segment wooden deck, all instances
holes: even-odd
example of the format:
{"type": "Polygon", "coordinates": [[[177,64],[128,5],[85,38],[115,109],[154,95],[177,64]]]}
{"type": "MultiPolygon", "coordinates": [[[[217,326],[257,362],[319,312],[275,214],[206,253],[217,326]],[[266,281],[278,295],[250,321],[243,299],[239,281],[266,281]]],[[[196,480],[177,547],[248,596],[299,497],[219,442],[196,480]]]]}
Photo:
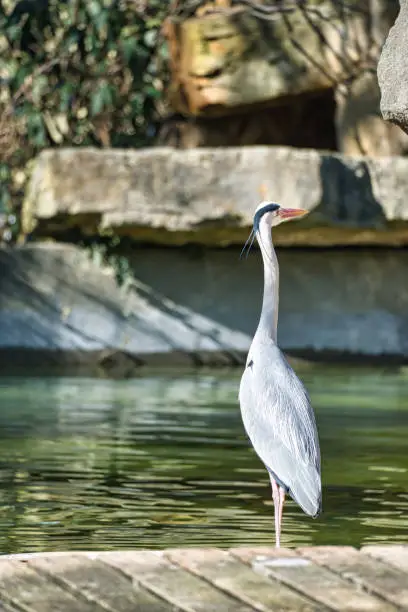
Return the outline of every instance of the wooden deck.
{"type": "Polygon", "coordinates": [[[359,550],[349,547],[318,547],[293,550],[268,548],[206,549],[88,553],[60,553],[29,555],[0,556],[0,612],[225,612],[281,611],[310,612],[319,610],[388,612],[394,610],[408,609],[408,546],[371,546],[359,550]]]}

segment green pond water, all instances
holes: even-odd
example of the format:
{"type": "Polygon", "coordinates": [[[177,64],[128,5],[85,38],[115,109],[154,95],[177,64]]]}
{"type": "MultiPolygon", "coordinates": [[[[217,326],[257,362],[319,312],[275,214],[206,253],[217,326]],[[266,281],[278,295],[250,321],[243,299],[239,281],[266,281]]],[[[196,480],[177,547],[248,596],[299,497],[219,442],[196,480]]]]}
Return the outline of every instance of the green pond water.
{"type": "MultiPolygon", "coordinates": [[[[0,553],[93,549],[157,548],[189,546],[273,545],[273,507],[267,474],[245,438],[237,402],[240,372],[207,372],[190,373],[173,372],[149,374],[127,381],[78,378],[0,378],[0,553]]],[[[308,387],[317,416],[322,451],[323,513],[316,521],[306,516],[291,500],[285,507],[283,545],[330,544],[359,545],[383,542],[408,542],[408,371],[318,366],[296,368],[308,387]]]]}

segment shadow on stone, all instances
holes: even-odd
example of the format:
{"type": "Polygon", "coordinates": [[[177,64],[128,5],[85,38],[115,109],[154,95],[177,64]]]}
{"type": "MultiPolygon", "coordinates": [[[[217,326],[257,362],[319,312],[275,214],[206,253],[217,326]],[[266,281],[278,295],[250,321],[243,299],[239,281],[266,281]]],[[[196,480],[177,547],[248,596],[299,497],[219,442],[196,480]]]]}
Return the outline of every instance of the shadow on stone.
{"type": "MultiPolygon", "coordinates": [[[[256,328],[262,299],[262,268],[259,252],[255,250],[244,263],[238,260],[239,250],[204,250],[191,256],[181,249],[139,249],[128,254],[134,280],[126,291],[117,286],[111,269],[93,263],[84,251],[68,245],[36,245],[0,250],[0,362],[3,374],[7,365],[27,366],[30,373],[41,366],[66,366],[66,372],[77,372],[83,367],[92,365],[97,374],[113,377],[134,376],[140,366],[223,365],[242,364],[256,328]]],[[[408,357],[408,295],[405,282],[408,257],[406,250],[346,249],[322,250],[280,249],[278,255],[281,268],[279,343],[283,350],[300,356],[374,359],[390,358],[404,363],[408,357]]]]}
{"type": "Polygon", "coordinates": [[[365,160],[348,158],[346,162],[334,156],[322,156],[320,163],[320,173],[322,189],[322,198],[318,205],[313,212],[314,221],[319,221],[324,224],[372,229],[380,229],[386,227],[386,220],[383,209],[373,193],[370,171],[365,160]]]}

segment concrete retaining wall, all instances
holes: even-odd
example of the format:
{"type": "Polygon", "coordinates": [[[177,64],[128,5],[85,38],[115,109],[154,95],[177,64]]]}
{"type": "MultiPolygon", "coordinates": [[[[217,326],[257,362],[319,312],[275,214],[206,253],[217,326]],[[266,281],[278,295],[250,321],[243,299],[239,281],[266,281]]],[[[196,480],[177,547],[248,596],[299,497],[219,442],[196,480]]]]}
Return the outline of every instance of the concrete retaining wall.
{"type": "MultiPolygon", "coordinates": [[[[214,363],[236,364],[243,362],[258,320],[262,290],[262,268],[259,251],[253,251],[247,260],[238,260],[239,250],[171,249],[137,249],[129,254],[134,276],[134,284],[126,289],[117,287],[112,270],[93,263],[87,252],[73,246],[58,244],[38,244],[0,250],[0,353],[3,366],[26,363],[85,364],[131,372],[141,364],[214,363]]],[[[340,358],[360,357],[404,361],[408,356],[408,251],[388,249],[364,250],[332,250],[280,249],[278,253],[281,269],[279,340],[281,347],[288,352],[315,358],[330,356],[340,358]]]]}

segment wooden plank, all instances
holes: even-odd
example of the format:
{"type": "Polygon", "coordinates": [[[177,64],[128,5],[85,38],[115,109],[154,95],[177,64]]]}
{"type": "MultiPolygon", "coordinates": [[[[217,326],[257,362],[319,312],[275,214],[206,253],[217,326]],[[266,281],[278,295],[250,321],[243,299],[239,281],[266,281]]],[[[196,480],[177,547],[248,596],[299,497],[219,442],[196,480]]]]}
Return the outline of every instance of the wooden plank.
{"type": "Polygon", "coordinates": [[[318,565],[293,550],[271,548],[245,548],[231,549],[231,553],[243,561],[250,564],[255,570],[278,580],[297,591],[332,610],[344,612],[360,612],[368,610],[372,612],[389,612],[396,609],[391,605],[370,594],[366,593],[353,584],[342,578],[326,568],[318,565]]]}
{"type": "Polygon", "coordinates": [[[96,612],[101,609],[92,604],[77,598],[40,574],[23,562],[11,560],[0,560],[0,599],[25,612],[96,612]]]}
{"type": "Polygon", "coordinates": [[[406,574],[395,568],[360,552],[351,547],[334,547],[326,546],[324,547],[304,548],[298,550],[304,556],[325,567],[377,595],[387,601],[399,606],[408,606],[408,582],[406,574]]]}
{"type": "Polygon", "coordinates": [[[226,552],[218,549],[178,549],[166,551],[166,555],[173,562],[210,582],[227,593],[247,604],[259,612],[266,612],[270,610],[297,612],[313,612],[323,609],[274,579],[269,579],[255,572],[245,564],[226,552]]]}
{"type": "Polygon", "coordinates": [[[119,552],[105,553],[98,558],[122,571],[128,576],[137,581],[151,592],[185,612],[253,612],[253,609],[218,590],[211,585],[172,563],[162,553],[149,551],[133,552],[119,552]]]}
{"type": "Polygon", "coordinates": [[[362,548],[361,552],[383,561],[392,565],[403,571],[408,573],[408,546],[398,545],[384,546],[370,545],[362,548]]]}
{"type": "Polygon", "coordinates": [[[109,612],[134,612],[137,608],[137,612],[169,612],[173,608],[142,589],[122,574],[96,559],[91,559],[84,555],[67,554],[63,556],[52,557],[48,556],[38,557],[28,562],[29,566],[52,577],[56,582],[65,588],[84,597],[109,612]]]}

